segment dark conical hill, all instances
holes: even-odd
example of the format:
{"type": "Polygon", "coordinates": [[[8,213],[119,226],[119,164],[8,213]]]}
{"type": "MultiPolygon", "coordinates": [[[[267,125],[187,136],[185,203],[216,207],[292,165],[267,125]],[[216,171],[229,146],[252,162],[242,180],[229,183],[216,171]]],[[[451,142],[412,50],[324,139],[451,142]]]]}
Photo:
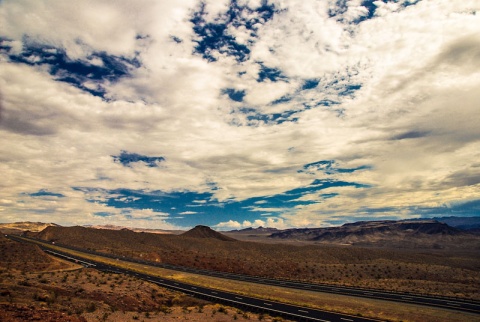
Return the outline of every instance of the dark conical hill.
{"type": "Polygon", "coordinates": [[[226,236],[214,230],[207,226],[199,225],[192,229],[180,235],[180,236],[194,238],[207,238],[216,239],[224,241],[235,241],[235,239],[226,236]]]}

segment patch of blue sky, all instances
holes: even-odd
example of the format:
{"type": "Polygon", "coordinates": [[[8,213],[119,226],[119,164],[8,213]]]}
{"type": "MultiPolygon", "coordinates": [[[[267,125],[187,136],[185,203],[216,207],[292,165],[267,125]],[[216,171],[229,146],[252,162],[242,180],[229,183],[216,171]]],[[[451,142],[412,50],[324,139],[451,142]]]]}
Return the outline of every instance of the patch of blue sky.
{"type": "MultiPolygon", "coordinates": [[[[246,122],[242,122],[242,117],[231,122],[232,125],[240,126],[244,125],[251,126],[257,126],[265,124],[272,125],[278,125],[287,122],[297,122],[301,116],[301,112],[311,109],[317,108],[321,108],[335,113],[337,117],[343,117],[347,111],[342,106],[342,102],[347,99],[353,99],[358,91],[362,89],[362,85],[358,79],[359,71],[358,66],[352,66],[341,72],[337,72],[325,75],[320,78],[305,79],[301,85],[293,91],[269,103],[270,106],[284,104],[285,108],[284,112],[271,113],[267,114],[253,108],[247,107],[243,107],[233,110],[232,114],[239,113],[244,115],[246,122]]],[[[262,62],[258,62],[260,69],[257,80],[258,82],[273,81],[271,82],[283,81],[288,82],[288,78],[278,69],[265,66],[262,62]]],[[[242,102],[246,93],[232,89],[224,89],[221,94],[227,94],[233,101],[242,102]]]]}
{"type": "MultiPolygon", "coordinates": [[[[308,186],[295,188],[276,195],[254,197],[243,200],[232,199],[220,202],[215,197],[213,192],[177,191],[168,192],[158,191],[148,191],[128,189],[103,190],[99,191],[104,199],[94,198],[89,199],[90,202],[101,203],[107,206],[131,212],[137,210],[149,209],[155,212],[162,213],[162,220],[166,220],[173,224],[184,227],[194,226],[198,224],[215,225],[222,221],[233,220],[242,222],[247,220],[252,222],[263,214],[278,215],[286,211],[292,210],[300,206],[304,206],[320,202],[325,199],[335,197],[337,193],[320,193],[327,188],[350,186],[363,189],[368,186],[359,183],[333,180],[314,180],[308,186]],[[299,199],[308,195],[313,195],[309,200],[299,199]],[[168,218],[163,214],[169,214],[168,218]]],[[[76,188],[76,190],[83,191],[89,194],[95,193],[95,188],[76,188]]]]}
{"type": "Polygon", "coordinates": [[[287,103],[293,100],[293,97],[289,95],[285,95],[278,99],[271,102],[270,105],[276,105],[284,103],[287,103]]]}
{"type": "Polygon", "coordinates": [[[331,18],[340,16],[344,14],[348,9],[348,0],[337,0],[332,8],[330,8],[328,13],[331,18]]]}
{"type": "MultiPolygon", "coordinates": [[[[366,0],[361,2],[363,7],[367,8],[368,12],[366,15],[362,16],[355,21],[355,23],[359,23],[363,21],[368,20],[374,17],[375,16],[375,12],[377,8],[377,5],[374,3],[378,0],[366,0]]],[[[385,2],[389,2],[387,1],[382,1],[385,2]]]]}
{"type": "Polygon", "coordinates": [[[316,79],[316,78],[314,79],[309,79],[305,80],[303,86],[302,84],[301,90],[308,90],[316,88],[320,82],[320,79],[316,79]]]}
{"type": "Polygon", "coordinates": [[[109,212],[97,212],[93,213],[94,216],[105,217],[110,217],[114,215],[113,213],[109,212]]]}
{"type": "Polygon", "coordinates": [[[329,175],[340,173],[352,173],[356,171],[365,170],[369,170],[373,168],[368,165],[363,165],[358,167],[352,168],[340,168],[335,160],[321,160],[313,163],[305,164],[301,169],[296,172],[300,173],[304,173],[308,174],[315,175],[319,172],[329,175]]]}
{"type": "Polygon", "coordinates": [[[320,100],[312,100],[308,102],[303,102],[302,104],[305,110],[308,110],[314,108],[321,107],[325,107],[329,109],[333,109],[331,107],[342,104],[339,101],[335,101],[330,99],[322,99],[320,100]]]}
{"type": "Polygon", "coordinates": [[[408,206],[402,207],[381,207],[377,208],[367,207],[362,207],[357,209],[356,213],[361,215],[361,217],[357,216],[352,216],[352,221],[365,220],[392,220],[403,219],[406,212],[411,216],[418,216],[422,218],[447,217],[451,216],[456,217],[463,217],[480,216],[480,199],[475,199],[475,200],[452,202],[454,203],[440,205],[435,207],[408,206]],[[385,213],[385,216],[380,215],[385,213]]]}
{"type": "Polygon", "coordinates": [[[208,11],[207,5],[203,3],[198,11],[194,12],[190,21],[194,24],[193,29],[197,37],[193,40],[198,44],[195,47],[195,53],[199,54],[208,61],[213,62],[217,60],[217,53],[235,57],[238,62],[242,62],[249,59],[250,51],[249,47],[257,36],[256,34],[258,26],[273,18],[275,11],[275,6],[263,0],[261,5],[258,9],[254,10],[233,0],[232,0],[227,11],[217,17],[212,21],[207,22],[205,19],[208,11]],[[250,31],[251,39],[245,44],[237,42],[234,36],[229,34],[228,31],[230,25],[237,27],[243,26],[250,31]],[[245,15],[241,14],[245,11],[249,13],[245,15]],[[251,18],[243,18],[247,16],[251,18]]]}
{"type": "Polygon", "coordinates": [[[182,43],[183,41],[182,39],[176,36],[172,36],[170,37],[174,42],[178,43],[182,43]]]}
{"type": "Polygon", "coordinates": [[[238,102],[242,102],[246,93],[245,92],[244,90],[236,90],[232,88],[227,88],[222,90],[222,94],[226,94],[232,101],[238,102]]]}
{"type": "Polygon", "coordinates": [[[321,194],[320,197],[324,199],[328,199],[333,198],[339,195],[338,193],[328,193],[324,194],[321,194]]]}
{"type": "Polygon", "coordinates": [[[300,111],[286,111],[281,113],[277,113],[265,114],[257,112],[249,112],[246,117],[247,121],[248,121],[247,125],[254,126],[260,125],[259,123],[263,124],[272,125],[278,125],[287,122],[294,122],[298,121],[298,118],[292,116],[300,111]]]}
{"type": "Polygon", "coordinates": [[[358,84],[349,84],[340,89],[340,90],[338,93],[339,96],[353,96],[354,93],[362,88],[362,85],[358,84]]]}
{"type": "Polygon", "coordinates": [[[259,82],[263,82],[267,80],[267,79],[273,82],[282,81],[288,82],[288,78],[284,75],[280,69],[265,66],[262,62],[259,62],[260,68],[258,75],[257,81],[259,82]]]}
{"type": "Polygon", "coordinates": [[[32,197],[51,197],[64,198],[65,196],[64,194],[51,192],[47,190],[43,189],[33,193],[25,194],[32,197]]]}
{"type": "Polygon", "coordinates": [[[474,200],[452,202],[448,204],[441,205],[437,207],[413,207],[409,208],[410,212],[419,214],[423,218],[440,217],[453,216],[457,217],[480,216],[480,199],[476,199],[474,200]]]}
{"type": "Polygon", "coordinates": [[[158,167],[160,163],[165,161],[165,158],[160,156],[151,156],[141,155],[136,153],[132,153],[122,150],[118,156],[112,155],[114,162],[119,163],[126,167],[131,167],[131,164],[140,162],[150,167],[158,167]]]}
{"type": "Polygon", "coordinates": [[[105,90],[102,85],[106,81],[112,83],[117,81],[123,77],[127,77],[132,69],[140,67],[140,62],[136,59],[130,59],[118,56],[110,55],[105,52],[94,52],[85,60],[73,60],[69,59],[64,49],[32,42],[26,38],[23,42],[23,51],[19,54],[11,52],[10,48],[6,46],[0,48],[1,53],[6,55],[11,62],[32,65],[38,65],[47,66],[50,74],[54,76],[55,80],[68,83],[95,96],[105,98],[105,90]],[[92,82],[95,86],[91,86],[92,82]]]}
{"type": "Polygon", "coordinates": [[[366,188],[370,188],[370,185],[353,182],[344,181],[340,180],[328,179],[315,179],[310,185],[303,187],[293,189],[284,193],[291,196],[302,196],[308,194],[312,194],[325,189],[339,187],[345,187],[366,188]]]}
{"type": "MultiPolygon", "coordinates": [[[[365,0],[360,3],[366,10],[365,14],[360,16],[355,19],[352,23],[359,24],[363,22],[371,19],[376,16],[376,10],[378,7],[378,0],[365,0]]],[[[330,8],[328,13],[330,17],[336,19],[337,21],[344,22],[344,14],[348,12],[350,2],[347,0],[337,0],[334,7],[330,8]]],[[[398,3],[401,10],[408,7],[417,4],[422,0],[380,0],[380,2],[387,3],[398,3]]]]}
{"type": "Polygon", "coordinates": [[[360,74],[360,70],[358,66],[351,66],[344,70],[324,75],[320,78],[316,79],[305,80],[304,85],[295,93],[295,97],[298,101],[299,105],[301,105],[303,110],[318,108],[322,108],[334,112],[340,117],[345,113],[345,109],[342,106],[342,102],[347,99],[353,99],[358,91],[362,89],[361,81],[358,77],[360,74]]]}

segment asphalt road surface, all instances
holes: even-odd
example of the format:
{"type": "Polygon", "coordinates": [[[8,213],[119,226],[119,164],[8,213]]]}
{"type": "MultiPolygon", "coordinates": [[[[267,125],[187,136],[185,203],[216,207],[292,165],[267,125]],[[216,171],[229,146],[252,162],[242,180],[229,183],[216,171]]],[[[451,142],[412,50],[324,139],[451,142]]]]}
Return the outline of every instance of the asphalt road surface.
{"type": "MultiPolygon", "coordinates": [[[[398,293],[376,290],[357,288],[320,284],[312,284],[293,281],[272,279],[214,271],[204,270],[178,266],[162,263],[158,263],[122,257],[122,261],[127,261],[185,272],[210,276],[255,283],[319,292],[336,294],[383,300],[429,306],[480,314],[480,303],[475,301],[444,297],[437,297],[406,293],[398,293]]],[[[57,244],[57,246],[105,257],[114,258],[119,257],[114,255],[99,253],[69,246],[57,244]]],[[[44,240],[31,239],[38,242],[47,244],[44,240]]],[[[14,239],[15,236],[8,236],[14,239]]],[[[344,322],[349,320],[340,320],[344,322]]]]}
{"type": "Polygon", "coordinates": [[[193,296],[211,301],[249,310],[255,312],[265,312],[275,316],[280,316],[294,320],[304,321],[343,322],[370,322],[379,320],[340,314],[292,305],[250,297],[222,291],[188,284],[162,278],[94,261],[70,254],[52,250],[42,246],[44,251],[55,256],[80,264],[84,266],[106,272],[130,275],[139,278],[166,288],[176,290],[193,296]]]}

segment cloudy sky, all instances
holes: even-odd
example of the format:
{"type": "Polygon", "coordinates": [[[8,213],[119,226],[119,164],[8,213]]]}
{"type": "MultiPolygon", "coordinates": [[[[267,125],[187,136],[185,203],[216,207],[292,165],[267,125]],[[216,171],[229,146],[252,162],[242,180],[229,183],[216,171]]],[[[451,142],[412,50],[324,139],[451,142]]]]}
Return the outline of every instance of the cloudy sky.
{"type": "Polygon", "coordinates": [[[278,228],[328,226],[361,220],[398,219],[443,216],[480,216],[480,3],[475,0],[304,0],[170,1],[140,0],[108,1],[4,0],[0,2],[0,222],[29,221],[53,222],[64,225],[107,224],[166,229],[187,228],[201,223],[222,230],[262,225],[278,228]]]}

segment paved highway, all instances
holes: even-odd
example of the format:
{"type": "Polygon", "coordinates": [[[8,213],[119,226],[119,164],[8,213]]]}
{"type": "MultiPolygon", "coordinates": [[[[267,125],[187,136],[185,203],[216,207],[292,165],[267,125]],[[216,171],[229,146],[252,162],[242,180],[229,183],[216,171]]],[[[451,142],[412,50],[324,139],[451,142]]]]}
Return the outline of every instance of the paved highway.
{"type": "MultiPolygon", "coordinates": [[[[148,265],[180,271],[242,281],[283,287],[299,289],[318,292],[330,293],[367,298],[415,304],[456,310],[480,314],[480,302],[444,297],[436,297],[405,293],[398,293],[367,289],[320,284],[312,284],[293,281],[272,279],[214,271],[190,268],[161,263],[157,263],[121,257],[122,260],[148,265]]],[[[65,245],[61,245],[61,247],[107,257],[114,258],[119,257],[113,255],[94,252],[65,245]]],[[[45,243],[43,240],[31,239],[35,241],[45,243]]]]}
{"type": "Polygon", "coordinates": [[[290,319],[302,321],[344,322],[370,322],[379,320],[340,314],[292,305],[250,297],[222,291],[188,284],[176,281],[161,278],[127,269],[109,265],[59,251],[49,249],[45,246],[41,246],[44,251],[55,256],[66,259],[84,266],[107,272],[130,275],[167,288],[175,290],[200,298],[229,305],[236,307],[250,310],[256,312],[266,312],[274,316],[282,316],[290,319]]]}

